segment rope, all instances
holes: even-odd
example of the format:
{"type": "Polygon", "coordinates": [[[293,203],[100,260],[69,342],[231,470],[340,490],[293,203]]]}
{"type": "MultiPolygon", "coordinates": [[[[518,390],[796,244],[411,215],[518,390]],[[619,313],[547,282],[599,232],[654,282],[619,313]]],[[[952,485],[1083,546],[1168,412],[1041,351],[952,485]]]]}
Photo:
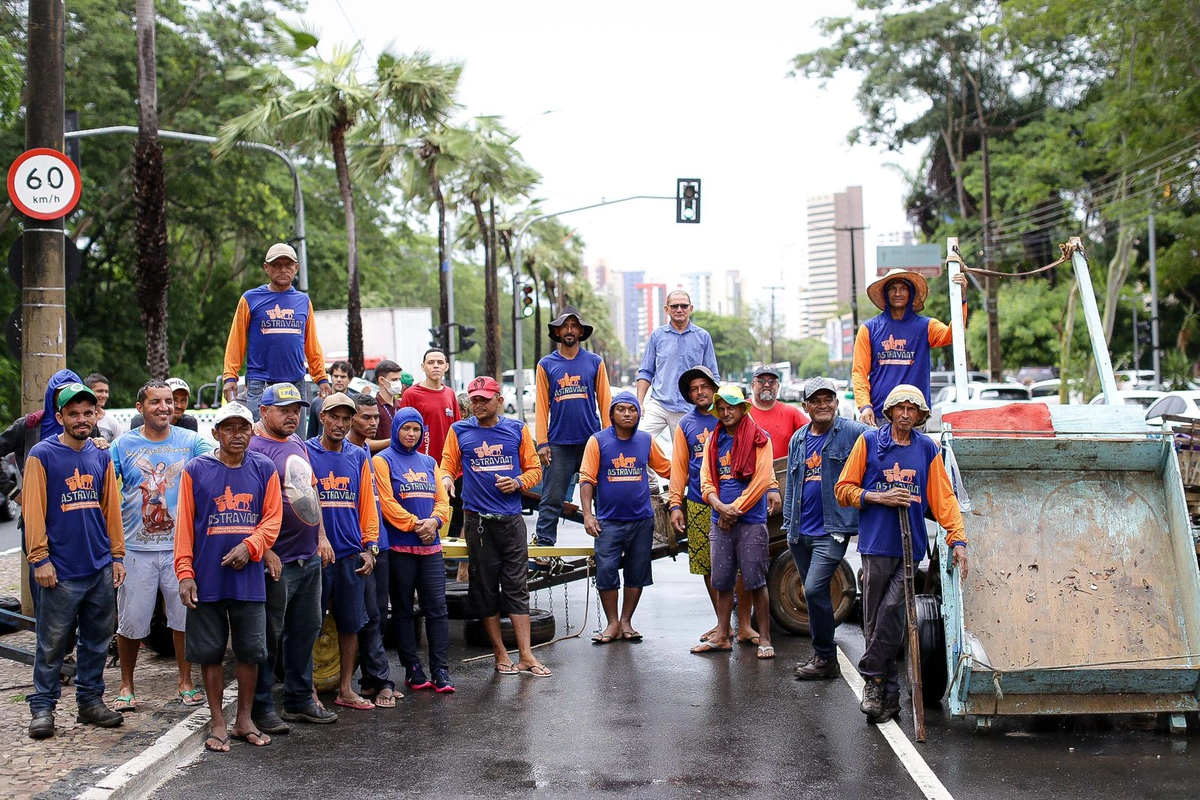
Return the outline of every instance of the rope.
{"type": "Polygon", "coordinates": [[[1051,263],[1033,270],[1022,272],[1002,272],[980,268],[968,267],[963,261],[960,253],[956,247],[947,260],[956,261],[964,272],[976,275],[1002,278],[1015,277],[1023,277],[1038,274],[1052,269],[1070,261],[1074,249],[1068,244],[1059,244],[1061,254],[1058,259],[1051,263]]]}

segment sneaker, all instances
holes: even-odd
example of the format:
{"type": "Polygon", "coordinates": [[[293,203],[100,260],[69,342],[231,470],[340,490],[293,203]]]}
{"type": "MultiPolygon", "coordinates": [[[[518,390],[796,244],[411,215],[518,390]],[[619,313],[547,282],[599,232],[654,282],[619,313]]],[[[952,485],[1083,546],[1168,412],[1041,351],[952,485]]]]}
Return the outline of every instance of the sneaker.
{"type": "Polygon", "coordinates": [[[92,724],[104,728],[113,728],[121,725],[124,719],[123,715],[110,709],[101,703],[78,708],[76,721],[80,723],[92,724]]]}
{"type": "Polygon", "coordinates": [[[862,699],[860,703],[860,710],[870,718],[882,716],[885,691],[884,676],[873,676],[866,679],[862,699]]]}
{"type": "Polygon", "coordinates": [[[799,680],[822,680],[840,677],[840,668],[838,662],[832,659],[826,659],[814,654],[807,662],[797,665],[794,670],[794,676],[799,680]]]}
{"type": "Polygon", "coordinates": [[[33,713],[33,717],[28,727],[28,734],[31,739],[43,739],[55,736],[55,720],[53,712],[48,710],[42,710],[33,713]]]}
{"type": "Polygon", "coordinates": [[[890,695],[885,698],[882,708],[882,713],[876,717],[868,717],[868,724],[881,724],[893,719],[899,719],[901,708],[900,700],[898,695],[890,695]]]}
{"type": "Polygon", "coordinates": [[[290,726],[279,715],[274,709],[261,715],[252,717],[252,720],[258,730],[268,734],[277,735],[290,734],[290,726]]]}
{"type": "Polygon", "coordinates": [[[433,672],[433,681],[432,685],[437,693],[454,693],[456,690],[450,679],[448,670],[444,669],[435,669],[433,672]]]}
{"type": "Polygon", "coordinates": [[[405,684],[412,690],[419,690],[433,688],[434,684],[429,680],[420,664],[416,663],[406,668],[405,684]]]}
{"type": "Polygon", "coordinates": [[[315,703],[311,704],[297,711],[284,710],[281,715],[282,719],[291,722],[305,722],[315,724],[328,724],[337,722],[338,718],[337,714],[321,707],[315,703]]]}

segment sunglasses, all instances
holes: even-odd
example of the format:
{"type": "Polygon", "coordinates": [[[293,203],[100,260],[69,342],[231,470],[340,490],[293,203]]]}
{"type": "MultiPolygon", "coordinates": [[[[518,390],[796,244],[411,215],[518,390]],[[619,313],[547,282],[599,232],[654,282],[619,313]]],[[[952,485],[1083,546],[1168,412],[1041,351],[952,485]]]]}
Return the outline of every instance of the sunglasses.
{"type": "Polygon", "coordinates": [[[672,310],[685,310],[689,308],[691,304],[685,303],[678,303],[674,304],[668,304],[667,307],[672,310]]]}

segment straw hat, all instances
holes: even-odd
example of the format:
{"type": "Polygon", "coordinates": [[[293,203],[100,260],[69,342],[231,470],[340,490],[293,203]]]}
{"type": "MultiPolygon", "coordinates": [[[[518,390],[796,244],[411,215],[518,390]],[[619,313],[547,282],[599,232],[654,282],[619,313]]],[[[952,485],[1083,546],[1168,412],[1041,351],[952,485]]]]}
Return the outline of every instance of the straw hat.
{"type": "Polygon", "coordinates": [[[912,302],[913,312],[919,312],[923,310],[928,293],[928,285],[925,277],[917,273],[904,269],[896,268],[889,271],[870,285],[867,289],[867,293],[872,302],[881,310],[887,310],[885,292],[887,284],[894,280],[900,279],[908,281],[915,292],[912,302]]]}

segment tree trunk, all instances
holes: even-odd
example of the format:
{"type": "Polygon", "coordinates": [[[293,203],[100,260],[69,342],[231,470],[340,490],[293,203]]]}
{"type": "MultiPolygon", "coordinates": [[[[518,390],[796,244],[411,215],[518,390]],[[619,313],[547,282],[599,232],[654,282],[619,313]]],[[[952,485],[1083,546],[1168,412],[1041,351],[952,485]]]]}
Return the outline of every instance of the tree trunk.
{"type": "MultiPolygon", "coordinates": [[[[438,240],[439,308],[439,331],[443,346],[448,348],[450,315],[449,308],[449,276],[447,268],[447,257],[448,243],[446,239],[446,210],[445,199],[436,176],[435,170],[436,158],[429,158],[427,162],[428,177],[438,212],[438,240]]],[[[446,353],[448,360],[451,353],[446,353]]]]}
{"type": "Polygon", "coordinates": [[[486,332],[488,348],[491,352],[489,356],[488,373],[499,380],[502,372],[501,351],[501,327],[500,298],[498,268],[498,249],[494,198],[489,201],[489,216],[488,237],[490,241],[490,270],[492,278],[492,289],[486,297],[487,311],[492,321],[486,332]]]}
{"type": "Polygon", "coordinates": [[[356,228],[356,215],[352,187],[349,175],[345,144],[345,133],[349,123],[342,118],[330,131],[330,143],[333,150],[337,179],[343,203],[347,238],[348,254],[347,338],[348,346],[348,357],[353,375],[361,375],[364,370],[364,351],[356,228]]]}
{"type": "Polygon", "coordinates": [[[169,267],[165,201],[165,176],[162,148],[158,138],[155,20],[153,0],[137,0],[136,9],[138,104],[138,137],[135,145],[133,170],[136,211],[136,252],[135,283],[140,314],[146,336],[146,365],[151,378],[165,379],[169,372],[167,329],[168,317],[169,267]]]}
{"type": "Polygon", "coordinates": [[[470,199],[484,248],[485,297],[484,310],[484,324],[485,364],[483,373],[499,379],[499,366],[498,307],[493,304],[498,292],[498,283],[495,265],[492,237],[478,196],[472,194],[470,199]],[[493,329],[497,337],[493,340],[493,329]]]}

